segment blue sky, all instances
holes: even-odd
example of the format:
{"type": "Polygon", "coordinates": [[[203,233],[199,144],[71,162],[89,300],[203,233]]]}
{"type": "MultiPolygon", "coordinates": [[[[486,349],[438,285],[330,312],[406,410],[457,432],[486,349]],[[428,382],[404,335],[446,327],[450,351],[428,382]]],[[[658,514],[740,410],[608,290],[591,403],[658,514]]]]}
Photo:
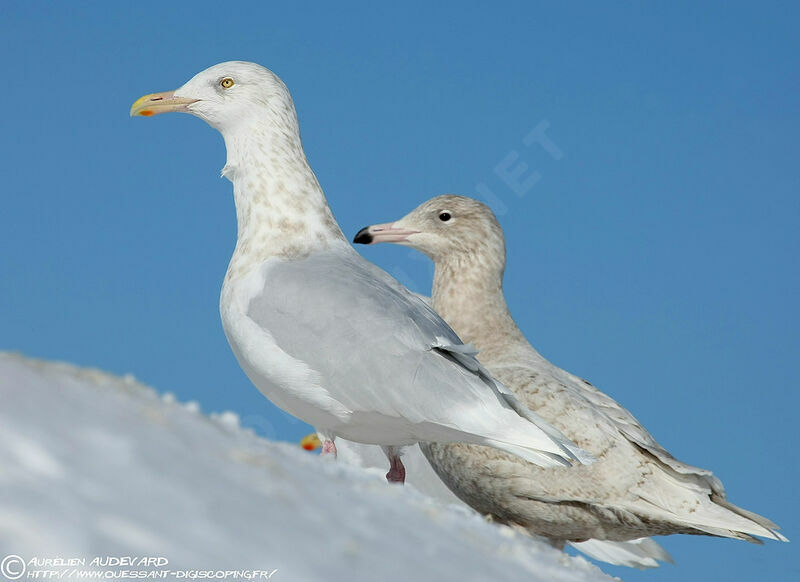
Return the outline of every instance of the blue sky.
{"type": "MultiPolygon", "coordinates": [[[[143,93],[172,89],[211,64],[233,59],[257,61],[280,74],[294,95],[308,157],[345,232],[400,217],[425,199],[446,192],[490,196],[507,235],[506,295],[513,313],[533,344],[552,361],[590,380],[625,405],[680,459],[712,469],[723,479],[734,502],[773,518],[796,539],[797,425],[800,331],[798,135],[800,131],[798,8],[790,4],[685,3],[558,7],[545,3],[510,3],[488,8],[406,2],[397,10],[362,4],[299,3],[236,5],[197,1],[190,4],[140,2],[124,8],[113,3],[4,3],[0,8],[0,46],[4,67],[0,145],[4,194],[0,225],[0,348],[127,373],[211,411],[232,409],[264,436],[295,441],[309,429],[271,406],[241,373],[224,339],[218,313],[218,292],[236,236],[231,184],[219,178],[225,150],[218,134],[190,115],[129,120],[129,104],[143,93]],[[548,148],[524,138],[538,126],[550,140],[548,148]]],[[[605,568],[627,580],[772,580],[800,578],[792,546],[772,543],[760,548],[735,541],[673,536],[662,541],[678,562],[651,573],[605,568]]],[[[385,246],[358,250],[419,292],[429,290],[431,266],[409,249],[385,246]]]]}

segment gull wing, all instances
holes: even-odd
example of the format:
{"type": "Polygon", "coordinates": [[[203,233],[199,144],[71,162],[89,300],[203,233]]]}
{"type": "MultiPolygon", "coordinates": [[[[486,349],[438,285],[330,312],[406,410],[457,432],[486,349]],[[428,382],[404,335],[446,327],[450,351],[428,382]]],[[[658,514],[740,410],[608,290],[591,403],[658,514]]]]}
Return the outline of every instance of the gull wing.
{"type": "Polygon", "coordinates": [[[407,421],[417,440],[462,441],[493,445],[545,466],[565,465],[578,447],[538,417],[518,414],[522,404],[510,404],[507,390],[489,376],[449,326],[431,308],[386,273],[347,247],[315,254],[299,260],[270,262],[266,267],[264,287],[253,296],[246,310],[246,316],[271,335],[278,348],[316,370],[327,393],[354,414],[363,413],[407,421]]]}

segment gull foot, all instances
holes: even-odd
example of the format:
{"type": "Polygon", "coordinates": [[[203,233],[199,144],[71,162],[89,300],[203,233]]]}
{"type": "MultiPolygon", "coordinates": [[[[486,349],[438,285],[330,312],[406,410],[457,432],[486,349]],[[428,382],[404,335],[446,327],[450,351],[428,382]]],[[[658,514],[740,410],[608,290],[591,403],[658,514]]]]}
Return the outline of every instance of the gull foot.
{"type": "Polygon", "coordinates": [[[405,469],[399,456],[393,456],[391,459],[391,467],[386,476],[387,481],[391,483],[404,483],[405,479],[405,469]]]}

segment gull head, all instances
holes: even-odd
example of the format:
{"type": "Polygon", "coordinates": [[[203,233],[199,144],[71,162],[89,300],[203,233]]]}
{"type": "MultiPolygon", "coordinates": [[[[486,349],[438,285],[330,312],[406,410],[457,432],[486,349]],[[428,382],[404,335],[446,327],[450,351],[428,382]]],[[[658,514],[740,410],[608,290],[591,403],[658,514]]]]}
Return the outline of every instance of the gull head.
{"type": "Polygon", "coordinates": [[[288,126],[285,130],[296,129],[297,122],[291,98],[285,85],[274,73],[258,64],[240,61],[231,61],[215,65],[197,74],[177,90],[145,95],[133,103],[129,115],[146,117],[169,112],[186,112],[201,118],[227,137],[242,130],[252,129],[258,126],[258,121],[262,120],[279,129],[282,124],[288,126]]]}
{"type": "Polygon", "coordinates": [[[387,242],[409,246],[422,252],[438,263],[463,254],[487,256],[504,263],[505,250],[503,232],[493,212],[484,204],[468,197],[446,194],[427,201],[399,220],[390,223],[376,224],[361,229],[354,238],[354,243],[371,244],[387,242]]]}

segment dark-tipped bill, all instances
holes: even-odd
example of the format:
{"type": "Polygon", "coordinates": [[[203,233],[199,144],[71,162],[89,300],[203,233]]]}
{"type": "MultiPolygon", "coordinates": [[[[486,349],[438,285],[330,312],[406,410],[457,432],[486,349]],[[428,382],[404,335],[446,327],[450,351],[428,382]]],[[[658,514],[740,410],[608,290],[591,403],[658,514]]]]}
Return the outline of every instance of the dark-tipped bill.
{"type": "Polygon", "coordinates": [[[419,231],[394,227],[394,223],[386,223],[368,226],[361,229],[354,238],[353,242],[359,244],[375,244],[384,242],[397,243],[406,241],[410,235],[419,233],[419,231]]]}

